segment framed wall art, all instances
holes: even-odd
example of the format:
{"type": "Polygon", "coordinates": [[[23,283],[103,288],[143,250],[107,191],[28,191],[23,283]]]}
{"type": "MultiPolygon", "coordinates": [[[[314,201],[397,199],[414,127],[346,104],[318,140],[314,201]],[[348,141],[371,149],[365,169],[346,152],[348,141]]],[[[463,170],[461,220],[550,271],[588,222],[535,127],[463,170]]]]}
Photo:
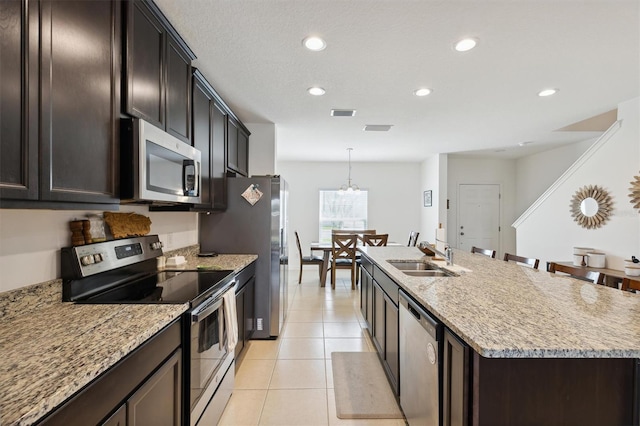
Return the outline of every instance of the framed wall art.
{"type": "Polygon", "coordinates": [[[423,201],[424,207],[431,207],[432,205],[432,190],[428,190],[423,192],[423,201]]]}

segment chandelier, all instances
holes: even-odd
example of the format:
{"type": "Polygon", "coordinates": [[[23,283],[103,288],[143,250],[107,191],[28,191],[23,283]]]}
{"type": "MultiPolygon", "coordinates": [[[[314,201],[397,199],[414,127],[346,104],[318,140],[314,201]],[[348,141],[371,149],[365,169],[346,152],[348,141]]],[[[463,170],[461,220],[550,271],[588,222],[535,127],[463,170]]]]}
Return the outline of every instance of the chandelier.
{"type": "Polygon", "coordinates": [[[338,192],[341,195],[347,193],[356,193],[360,192],[360,189],[358,185],[354,184],[352,184],[351,175],[351,152],[354,148],[347,148],[349,154],[348,161],[349,166],[348,173],[348,184],[343,184],[340,188],[338,192]]]}

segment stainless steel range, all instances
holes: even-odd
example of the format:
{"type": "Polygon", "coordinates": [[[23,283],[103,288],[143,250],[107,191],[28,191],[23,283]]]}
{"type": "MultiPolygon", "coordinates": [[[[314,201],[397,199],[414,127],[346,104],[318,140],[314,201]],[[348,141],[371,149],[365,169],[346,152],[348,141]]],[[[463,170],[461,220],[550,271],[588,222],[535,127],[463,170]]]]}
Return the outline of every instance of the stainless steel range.
{"type": "Polygon", "coordinates": [[[61,252],[63,287],[63,300],[84,303],[104,304],[113,303],[161,303],[190,304],[183,318],[183,372],[185,395],[182,406],[191,408],[185,411],[183,423],[193,425],[216,424],[233,390],[235,369],[234,356],[235,337],[230,335],[229,330],[237,330],[235,314],[234,287],[235,283],[233,271],[157,271],[156,257],[163,255],[162,246],[157,235],[109,241],[82,246],[63,248],[61,252]]]}

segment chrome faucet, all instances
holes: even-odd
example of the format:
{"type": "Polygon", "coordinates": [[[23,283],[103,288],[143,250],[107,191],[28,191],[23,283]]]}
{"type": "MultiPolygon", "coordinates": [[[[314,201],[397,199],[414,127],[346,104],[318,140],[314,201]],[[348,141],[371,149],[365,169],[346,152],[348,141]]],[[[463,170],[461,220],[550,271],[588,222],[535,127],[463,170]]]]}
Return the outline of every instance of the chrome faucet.
{"type": "Polygon", "coordinates": [[[446,265],[453,265],[453,249],[449,246],[448,245],[445,249],[445,251],[446,257],[445,255],[446,261],[446,265]]]}

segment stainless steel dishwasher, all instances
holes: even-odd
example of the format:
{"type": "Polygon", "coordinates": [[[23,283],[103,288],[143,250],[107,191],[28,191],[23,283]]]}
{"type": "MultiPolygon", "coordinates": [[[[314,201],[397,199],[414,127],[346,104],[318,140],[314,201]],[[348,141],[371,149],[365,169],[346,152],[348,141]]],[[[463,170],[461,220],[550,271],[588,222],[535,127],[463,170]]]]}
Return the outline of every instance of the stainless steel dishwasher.
{"type": "Polygon", "coordinates": [[[439,368],[440,344],[442,333],[442,325],[409,297],[406,293],[400,290],[399,321],[400,371],[400,402],[408,423],[412,426],[440,426],[440,403],[439,368]]]}

